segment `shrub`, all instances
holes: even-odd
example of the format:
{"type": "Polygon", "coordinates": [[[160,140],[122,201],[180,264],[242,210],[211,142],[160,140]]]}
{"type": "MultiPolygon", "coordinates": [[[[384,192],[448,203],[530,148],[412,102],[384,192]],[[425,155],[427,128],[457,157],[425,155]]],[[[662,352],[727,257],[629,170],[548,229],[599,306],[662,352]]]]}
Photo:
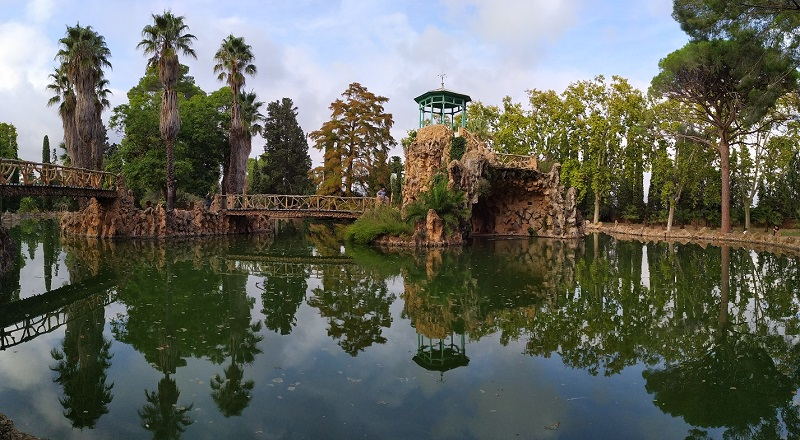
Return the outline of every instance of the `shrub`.
{"type": "Polygon", "coordinates": [[[451,142],[450,157],[451,160],[460,160],[463,156],[465,152],[466,148],[466,140],[462,135],[457,137],[453,137],[451,142]]]}
{"type": "Polygon", "coordinates": [[[29,213],[38,212],[39,210],[37,203],[35,199],[31,197],[23,197],[20,201],[19,207],[17,212],[22,213],[29,213]]]}
{"type": "Polygon", "coordinates": [[[442,219],[445,225],[446,230],[451,231],[459,226],[459,224],[467,219],[469,215],[469,211],[466,206],[465,197],[464,193],[460,191],[448,189],[446,176],[438,173],[434,178],[428,191],[420,193],[418,200],[410,204],[406,208],[406,212],[407,220],[413,224],[426,218],[429,209],[433,209],[442,219]]]}
{"type": "Polygon", "coordinates": [[[407,235],[413,233],[413,227],[402,219],[399,209],[388,205],[379,205],[374,208],[366,212],[345,230],[345,238],[350,241],[360,244],[367,244],[384,235],[407,235]]]}

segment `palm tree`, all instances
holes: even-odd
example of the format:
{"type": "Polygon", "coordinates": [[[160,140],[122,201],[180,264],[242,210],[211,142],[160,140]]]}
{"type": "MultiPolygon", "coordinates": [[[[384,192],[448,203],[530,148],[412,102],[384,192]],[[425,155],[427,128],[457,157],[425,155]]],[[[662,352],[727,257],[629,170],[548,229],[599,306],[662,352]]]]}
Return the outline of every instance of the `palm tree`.
{"type": "Polygon", "coordinates": [[[101,167],[105,135],[97,128],[102,126],[101,113],[103,107],[98,102],[97,86],[103,78],[103,68],[112,66],[108,60],[110,53],[104,38],[89,26],[84,27],[79,24],[67,28],[65,36],[59,40],[61,47],[56,56],[62,62],[62,69],[72,86],[75,96],[75,131],[76,135],[75,157],[72,158],[74,166],[97,169],[101,167]]]}
{"type": "Polygon", "coordinates": [[[246,164],[250,151],[250,144],[244,140],[248,135],[241,113],[241,90],[245,83],[245,75],[256,75],[256,67],[252,63],[254,57],[251,46],[245,43],[243,38],[230,35],[223,41],[215,56],[216,63],[213,71],[218,74],[218,79],[227,83],[232,93],[231,117],[230,138],[229,136],[230,150],[223,180],[223,193],[243,193],[246,171],[246,164]]]}
{"type": "Polygon", "coordinates": [[[47,87],[54,94],[48,101],[48,106],[59,104],[58,108],[64,133],[64,147],[72,163],[74,163],[77,143],[77,133],[75,123],[75,110],[76,100],[74,90],[65,71],[64,72],[63,66],[55,69],[53,73],[49,75],[52,81],[47,87]]]}
{"type": "Polygon", "coordinates": [[[144,27],[142,31],[143,38],[136,48],[142,48],[145,54],[152,55],[148,62],[148,66],[158,68],[159,78],[163,87],[160,121],[160,133],[166,148],[166,188],[167,210],[171,211],[174,207],[176,188],[174,173],[174,145],[181,124],[177,101],[177,93],[176,86],[179,73],[179,66],[178,53],[196,58],[196,54],[191,47],[192,40],[197,39],[194,35],[187,33],[188,27],[184,22],[184,16],[175,16],[169,10],[160,15],[152,14],[153,23],[144,27]]]}
{"type": "Polygon", "coordinates": [[[257,100],[257,95],[252,91],[250,92],[242,92],[240,96],[242,120],[245,134],[242,140],[246,152],[245,159],[245,163],[249,154],[252,150],[252,137],[263,133],[263,123],[266,117],[259,111],[264,103],[257,100]]]}

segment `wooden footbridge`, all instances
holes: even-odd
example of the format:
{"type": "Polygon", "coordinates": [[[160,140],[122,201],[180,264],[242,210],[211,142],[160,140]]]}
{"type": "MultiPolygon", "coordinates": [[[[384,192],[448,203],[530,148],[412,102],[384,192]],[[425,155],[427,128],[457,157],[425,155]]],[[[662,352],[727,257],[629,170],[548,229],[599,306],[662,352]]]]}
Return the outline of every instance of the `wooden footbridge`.
{"type": "Polygon", "coordinates": [[[92,197],[100,199],[116,198],[118,186],[122,184],[120,177],[112,173],[58,165],[7,159],[0,159],[0,196],[9,197],[42,196],[92,197]]]}
{"type": "MultiPolygon", "coordinates": [[[[93,197],[99,199],[112,199],[118,196],[118,190],[125,187],[120,175],[108,172],[50,164],[8,159],[0,159],[0,197],[42,196],[93,197]]],[[[274,218],[315,218],[354,219],[359,217],[378,202],[375,197],[347,197],[312,195],[231,194],[216,196],[215,205],[227,216],[267,215],[274,218]]],[[[535,157],[497,153],[493,157],[491,166],[498,168],[530,170],[535,170],[537,166],[535,157]]]]}

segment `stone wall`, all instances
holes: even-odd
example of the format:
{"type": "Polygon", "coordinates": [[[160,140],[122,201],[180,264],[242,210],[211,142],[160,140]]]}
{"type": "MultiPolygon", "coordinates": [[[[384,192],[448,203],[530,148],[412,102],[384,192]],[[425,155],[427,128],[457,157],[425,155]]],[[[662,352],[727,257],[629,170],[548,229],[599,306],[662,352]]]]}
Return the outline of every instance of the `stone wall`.
{"type": "Polygon", "coordinates": [[[214,209],[210,210],[198,203],[192,210],[175,210],[170,214],[160,205],[143,209],[136,208],[130,193],[121,193],[119,197],[105,204],[92,199],[87,207],[80,211],[66,214],[61,219],[62,234],[103,238],[155,238],[197,236],[265,232],[272,232],[272,220],[266,215],[250,216],[227,216],[214,209]]]}
{"type": "Polygon", "coordinates": [[[577,209],[575,189],[565,189],[560,181],[560,165],[554,165],[548,174],[537,170],[532,160],[527,168],[514,168],[503,165],[497,159],[495,152],[475,136],[463,129],[459,134],[467,139],[465,152],[460,160],[448,160],[453,132],[445,125],[433,125],[418,130],[416,140],[407,148],[403,194],[403,205],[414,202],[422,191],[426,191],[436,172],[447,172],[450,187],[464,192],[471,211],[470,230],[465,232],[474,234],[532,236],[571,238],[583,236],[583,221],[577,209]]]}

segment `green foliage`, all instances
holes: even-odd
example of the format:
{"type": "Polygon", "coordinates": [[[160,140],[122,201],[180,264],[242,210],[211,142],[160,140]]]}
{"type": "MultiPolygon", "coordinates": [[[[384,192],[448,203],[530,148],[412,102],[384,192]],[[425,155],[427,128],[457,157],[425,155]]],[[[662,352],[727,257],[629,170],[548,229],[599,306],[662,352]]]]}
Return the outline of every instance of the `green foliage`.
{"type": "Polygon", "coordinates": [[[14,125],[7,123],[0,123],[0,158],[18,159],[17,131],[14,125]]]}
{"type": "Polygon", "coordinates": [[[379,205],[374,208],[366,212],[345,230],[345,238],[350,241],[360,244],[367,244],[382,236],[387,235],[399,236],[408,235],[413,232],[413,227],[403,219],[398,208],[387,205],[379,205]]]}
{"type": "Polygon", "coordinates": [[[450,160],[460,160],[463,156],[465,152],[466,148],[466,139],[462,136],[453,137],[451,142],[450,155],[450,160]]]}
{"type": "Polygon", "coordinates": [[[22,197],[17,212],[22,213],[30,213],[39,212],[37,201],[32,197],[22,197]]]}
{"type": "Polygon", "coordinates": [[[279,101],[270,102],[267,107],[267,115],[264,126],[263,135],[265,141],[264,152],[255,165],[257,171],[251,180],[250,192],[266,194],[308,194],[313,192],[313,184],[310,178],[311,161],[308,151],[308,145],[306,137],[297,121],[297,109],[291,99],[285,98],[279,101]]]}
{"type": "MultiPolygon", "coordinates": [[[[190,193],[201,197],[216,187],[227,144],[229,121],[227,110],[232,99],[229,88],[223,88],[207,96],[194,82],[194,78],[188,75],[188,67],[181,66],[179,79],[176,86],[181,123],[175,147],[175,172],[178,192],[190,193]]],[[[123,137],[118,148],[107,161],[107,170],[122,173],[126,183],[138,198],[164,193],[166,186],[165,164],[166,157],[159,129],[159,119],[162,89],[155,69],[151,68],[128,93],[128,103],[114,108],[110,122],[112,128],[122,133],[123,137]]]]}
{"type": "Polygon", "coordinates": [[[459,227],[462,223],[468,219],[470,213],[467,206],[464,193],[460,191],[449,189],[446,176],[442,174],[437,174],[434,178],[429,189],[421,193],[416,201],[406,206],[406,219],[413,224],[425,220],[428,212],[431,209],[435,211],[443,221],[447,230],[452,231],[459,227]]]}
{"type": "Polygon", "coordinates": [[[390,174],[388,164],[388,151],[396,142],[390,133],[394,122],[392,115],[386,112],[384,107],[389,99],[375,94],[359,83],[351,83],[342,94],[342,98],[336,100],[330,105],[331,117],[321,128],[310,133],[309,137],[314,143],[314,148],[325,151],[323,165],[314,170],[318,183],[317,193],[327,195],[343,194],[348,196],[356,194],[373,194],[382,187],[389,186],[390,174]]]}

